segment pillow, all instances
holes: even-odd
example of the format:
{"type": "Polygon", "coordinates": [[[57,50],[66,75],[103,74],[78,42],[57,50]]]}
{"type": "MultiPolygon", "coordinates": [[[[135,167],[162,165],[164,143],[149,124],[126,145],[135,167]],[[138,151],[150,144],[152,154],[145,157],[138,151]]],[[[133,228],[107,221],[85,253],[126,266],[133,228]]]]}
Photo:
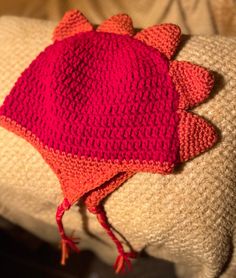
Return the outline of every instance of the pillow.
{"type": "MultiPolygon", "coordinates": [[[[220,142],[212,149],[184,165],[176,174],[165,176],[149,173],[137,173],[106,199],[105,207],[109,221],[115,229],[121,233],[137,252],[144,249],[150,255],[175,262],[180,277],[233,277],[236,271],[235,235],[236,203],[236,178],[235,167],[236,127],[235,52],[236,38],[194,36],[190,37],[184,36],[182,46],[176,58],[180,60],[186,60],[206,67],[214,71],[216,80],[215,89],[212,93],[210,101],[205,102],[193,110],[199,115],[204,117],[218,127],[221,137],[220,142]]],[[[59,239],[55,219],[55,207],[62,198],[58,180],[52,171],[33,147],[23,139],[0,127],[0,214],[46,240],[57,244],[59,239]]],[[[1,104],[19,75],[39,52],[51,43],[51,34],[56,24],[52,22],[3,16],[0,20],[0,85],[0,98],[1,104]]],[[[75,230],[75,236],[81,237],[80,249],[91,249],[106,262],[113,263],[116,256],[116,250],[109,238],[92,214],[88,213],[82,208],[73,207],[65,216],[64,221],[69,233],[75,230]],[[102,242],[91,236],[89,232],[99,235],[102,242]]]]}

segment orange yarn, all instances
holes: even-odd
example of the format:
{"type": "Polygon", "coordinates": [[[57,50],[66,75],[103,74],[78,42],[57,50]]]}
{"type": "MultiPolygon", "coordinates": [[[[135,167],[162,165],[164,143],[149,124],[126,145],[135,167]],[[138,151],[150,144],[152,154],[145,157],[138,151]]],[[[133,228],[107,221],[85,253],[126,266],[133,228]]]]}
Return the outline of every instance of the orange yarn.
{"type": "Polygon", "coordinates": [[[180,39],[181,31],[179,27],[173,24],[159,24],[161,25],[156,25],[142,30],[133,37],[139,40],[140,40],[146,44],[151,46],[157,49],[161,52],[169,59],[171,59],[174,53],[175,52],[180,39]]]}
{"type": "Polygon", "coordinates": [[[98,26],[97,30],[96,31],[102,32],[106,32],[119,34],[128,35],[133,35],[134,33],[133,25],[132,23],[132,19],[126,14],[117,14],[119,15],[115,15],[104,21],[102,25],[98,26]]]}
{"type": "Polygon", "coordinates": [[[175,87],[179,94],[179,109],[188,109],[192,108],[196,105],[198,105],[206,99],[209,95],[214,83],[214,78],[212,74],[204,68],[185,61],[171,61],[170,66],[169,72],[175,85],[175,87]]]}
{"type": "Polygon", "coordinates": [[[216,143],[217,139],[215,129],[202,118],[198,116],[188,112],[184,111],[179,111],[180,121],[178,131],[180,143],[180,155],[181,161],[186,161],[193,158],[204,151],[206,148],[210,148],[212,145],[216,143]]]}
{"type": "Polygon", "coordinates": [[[108,181],[106,182],[98,188],[93,189],[95,190],[90,191],[85,195],[84,202],[89,211],[93,213],[96,213],[96,208],[100,205],[101,201],[105,198],[122,184],[136,173],[134,172],[121,172],[108,181]]]}
{"type": "Polygon", "coordinates": [[[65,14],[63,18],[55,29],[53,33],[53,41],[60,40],[72,36],[81,32],[84,32],[93,30],[93,27],[83,15],[82,13],[77,10],[72,10],[65,13],[65,14]]]}

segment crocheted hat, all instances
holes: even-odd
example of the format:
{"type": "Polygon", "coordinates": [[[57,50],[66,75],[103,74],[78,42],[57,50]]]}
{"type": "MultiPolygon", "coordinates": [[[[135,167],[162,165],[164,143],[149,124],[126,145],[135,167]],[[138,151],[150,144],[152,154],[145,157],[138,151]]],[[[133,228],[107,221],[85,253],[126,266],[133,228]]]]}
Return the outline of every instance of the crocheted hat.
{"type": "Polygon", "coordinates": [[[54,32],[53,37],[54,42],[38,55],[18,79],[11,91],[0,108],[0,125],[22,137],[36,148],[58,177],[65,198],[58,208],[56,218],[62,240],[62,265],[68,256],[68,247],[79,252],[76,242],[65,234],[62,223],[62,217],[65,211],[78,201],[82,200],[90,212],[96,214],[98,220],[115,243],[119,254],[114,265],[116,272],[124,271],[126,265],[131,266],[129,258],[135,258],[136,252],[126,252],[109,224],[101,201],[137,172],[149,172],[163,174],[170,174],[178,164],[193,158],[213,146],[217,139],[215,128],[201,117],[186,111],[204,101],[208,96],[213,85],[213,76],[204,68],[188,62],[171,60],[180,40],[180,28],[172,24],[161,24],[141,30],[135,34],[130,17],[125,14],[118,14],[103,22],[96,30],[79,11],[74,10],[66,13],[54,32]]]}

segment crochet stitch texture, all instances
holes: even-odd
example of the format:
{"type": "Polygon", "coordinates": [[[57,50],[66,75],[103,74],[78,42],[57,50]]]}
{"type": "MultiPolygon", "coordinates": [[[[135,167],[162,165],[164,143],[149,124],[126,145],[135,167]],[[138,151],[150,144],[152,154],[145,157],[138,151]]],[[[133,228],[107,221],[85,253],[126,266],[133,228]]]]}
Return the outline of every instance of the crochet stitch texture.
{"type": "Polygon", "coordinates": [[[117,272],[124,270],[126,264],[130,266],[129,258],[133,258],[136,253],[126,252],[112,231],[106,218],[101,201],[135,173],[142,171],[166,174],[171,173],[175,166],[196,156],[214,145],[217,139],[215,129],[200,117],[186,111],[205,100],[208,96],[213,85],[213,77],[206,69],[190,63],[170,60],[176,50],[180,37],[180,29],[172,24],[164,24],[151,27],[134,34],[131,20],[127,15],[121,14],[112,17],[95,29],[79,11],[69,11],[64,17],[54,32],[54,43],[41,52],[38,56],[22,74],[0,108],[0,124],[30,142],[39,152],[59,178],[65,198],[62,204],[58,207],[57,220],[62,240],[62,263],[64,264],[68,254],[67,246],[79,251],[73,240],[66,236],[61,220],[64,213],[73,204],[82,198],[89,210],[97,215],[99,221],[117,245],[119,255],[114,266],[117,272]]]}

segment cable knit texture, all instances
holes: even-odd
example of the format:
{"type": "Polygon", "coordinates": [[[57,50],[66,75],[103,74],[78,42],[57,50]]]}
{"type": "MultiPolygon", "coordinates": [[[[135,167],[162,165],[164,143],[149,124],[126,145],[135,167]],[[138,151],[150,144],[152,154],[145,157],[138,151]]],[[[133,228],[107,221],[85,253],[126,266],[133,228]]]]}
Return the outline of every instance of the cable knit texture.
{"type": "MultiPolygon", "coordinates": [[[[0,109],[0,122],[2,126],[24,138],[37,149],[59,178],[65,197],[64,203],[72,204],[82,198],[90,211],[96,214],[99,221],[116,244],[119,254],[115,264],[116,272],[125,271],[125,265],[130,266],[129,258],[135,258],[135,253],[125,252],[107,222],[104,211],[100,209],[100,203],[104,198],[137,172],[154,172],[164,174],[172,172],[175,166],[198,155],[213,146],[217,139],[216,130],[207,122],[198,116],[183,110],[194,106],[206,99],[213,85],[213,76],[204,68],[185,62],[170,62],[178,44],[180,36],[180,29],[171,23],[144,29],[132,37],[131,19],[126,15],[121,14],[112,17],[99,26],[98,30],[91,30],[92,26],[79,11],[70,11],[64,17],[55,30],[53,36],[54,43],[41,52],[21,75],[0,109]]],[[[73,242],[64,235],[61,219],[68,206],[58,206],[57,220],[64,247],[66,242],[73,247],[73,242]]],[[[69,253],[63,247],[63,259],[69,253]]]]}

